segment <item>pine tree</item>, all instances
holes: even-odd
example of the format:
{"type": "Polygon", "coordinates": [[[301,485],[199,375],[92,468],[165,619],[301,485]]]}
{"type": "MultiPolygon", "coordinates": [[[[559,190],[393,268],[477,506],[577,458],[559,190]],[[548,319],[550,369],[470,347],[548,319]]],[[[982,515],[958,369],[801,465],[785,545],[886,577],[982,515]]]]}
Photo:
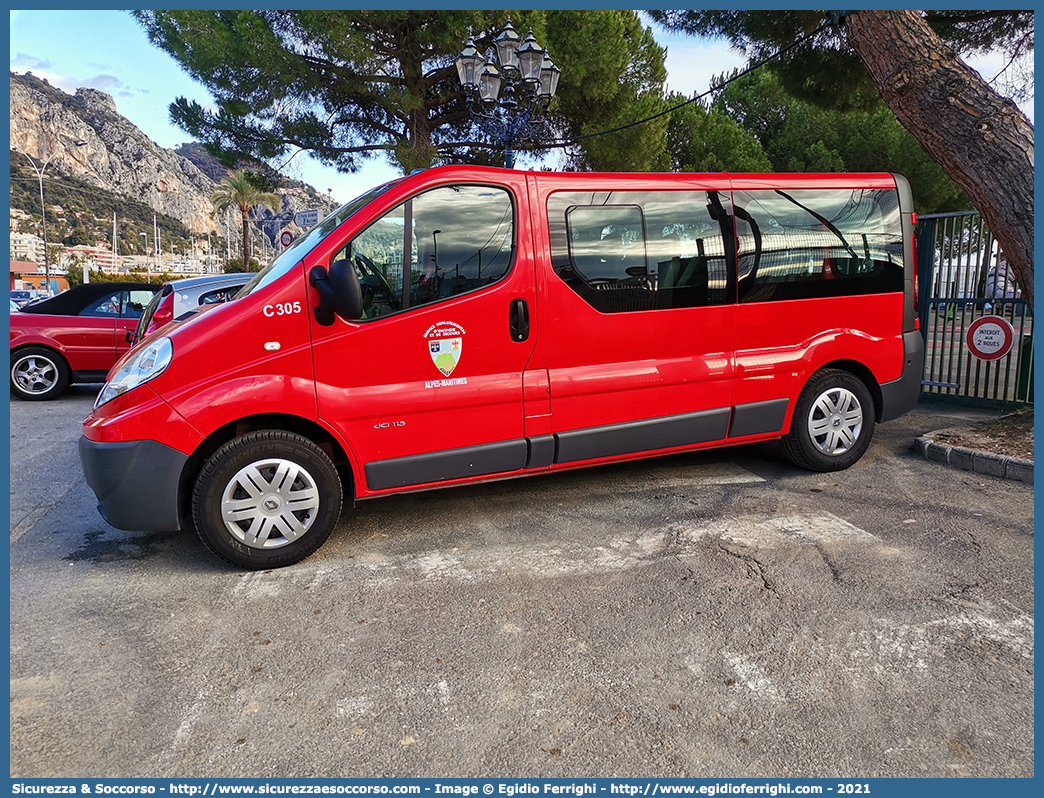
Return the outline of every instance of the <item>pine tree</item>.
{"type": "MultiPolygon", "coordinates": [[[[300,149],[343,172],[355,172],[365,158],[383,156],[406,172],[443,163],[501,163],[499,151],[473,123],[452,61],[472,32],[482,53],[508,19],[522,36],[531,31],[563,72],[556,100],[552,104],[546,133],[567,138],[604,131],[639,120],[661,109],[665,54],[633,11],[495,11],[225,10],[221,11],[133,11],[153,43],[168,53],[213,94],[215,111],[181,97],[171,105],[171,119],[231,167],[246,157],[276,163],[300,149]]],[[[577,168],[652,169],[665,164],[664,120],[581,140],[569,149],[569,163],[577,168]]]]}
{"type": "Polygon", "coordinates": [[[1033,12],[998,10],[916,12],[867,10],[833,15],[820,11],[654,11],[652,17],[669,29],[704,36],[724,36],[754,59],[788,46],[785,55],[771,64],[789,93],[827,108],[867,108],[880,96],[899,121],[963,191],[985,219],[1015,271],[1028,305],[1033,306],[1034,177],[1033,126],[1010,99],[1004,98],[959,59],[958,52],[1004,51],[1013,59],[1033,48],[1033,12]]]}

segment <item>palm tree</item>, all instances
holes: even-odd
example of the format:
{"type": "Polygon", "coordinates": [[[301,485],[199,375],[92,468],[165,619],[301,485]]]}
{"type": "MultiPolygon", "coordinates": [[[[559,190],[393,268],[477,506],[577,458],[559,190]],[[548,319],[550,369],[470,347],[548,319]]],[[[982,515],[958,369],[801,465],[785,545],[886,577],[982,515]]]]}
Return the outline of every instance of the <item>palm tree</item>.
{"type": "Polygon", "coordinates": [[[220,214],[230,207],[236,207],[241,211],[243,228],[243,258],[244,270],[249,270],[250,256],[250,242],[248,214],[253,207],[263,206],[276,210],[280,208],[281,200],[278,194],[264,191],[255,184],[249,174],[243,170],[235,170],[228,173],[218,184],[211,196],[211,200],[215,207],[215,213],[220,214]]]}

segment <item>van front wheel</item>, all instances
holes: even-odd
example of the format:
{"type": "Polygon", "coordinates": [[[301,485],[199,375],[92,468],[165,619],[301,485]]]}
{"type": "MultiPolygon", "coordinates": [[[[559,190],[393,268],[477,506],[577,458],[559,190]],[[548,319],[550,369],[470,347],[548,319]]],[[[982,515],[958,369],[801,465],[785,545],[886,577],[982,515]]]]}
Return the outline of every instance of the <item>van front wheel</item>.
{"type": "Polygon", "coordinates": [[[342,488],[336,468],[322,450],[308,438],[280,430],[261,430],[248,433],[225,444],[212,455],[197,478],[193,495],[193,513],[196,529],[206,546],[219,557],[237,566],[249,569],[264,569],[290,565],[308,557],[330,536],[339,516],[342,499],[342,488]]]}
{"type": "Polygon", "coordinates": [[[873,401],[865,384],[849,372],[838,370],[825,370],[815,374],[802,391],[796,404],[789,433],[781,439],[784,453],[796,465],[813,471],[826,472],[846,469],[860,459],[870,444],[875,424],[873,401]]]}

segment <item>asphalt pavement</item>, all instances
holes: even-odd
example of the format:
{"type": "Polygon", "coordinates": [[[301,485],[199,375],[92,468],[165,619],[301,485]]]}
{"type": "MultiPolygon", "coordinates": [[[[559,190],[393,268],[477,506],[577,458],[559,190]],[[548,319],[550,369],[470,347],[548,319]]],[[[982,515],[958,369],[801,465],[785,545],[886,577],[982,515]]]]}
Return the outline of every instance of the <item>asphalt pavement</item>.
{"type": "Polygon", "coordinates": [[[191,532],[168,535],[115,531],[102,521],[79,469],[75,442],[95,391],[78,386],[54,403],[11,402],[11,775],[89,777],[651,776],[670,777],[1027,777],[1033,775],[1033,485],[939,466],[913,448],[919,435],[987,417],[983,412],[928,405],[878,428],[871,449],[855,467],[835,474],[814,474],[791,467],[774,444],[760,444],[371,501],[347,512],[320,552],[296,566],[269,572],[239,572],[211,556],[191,532]]]}

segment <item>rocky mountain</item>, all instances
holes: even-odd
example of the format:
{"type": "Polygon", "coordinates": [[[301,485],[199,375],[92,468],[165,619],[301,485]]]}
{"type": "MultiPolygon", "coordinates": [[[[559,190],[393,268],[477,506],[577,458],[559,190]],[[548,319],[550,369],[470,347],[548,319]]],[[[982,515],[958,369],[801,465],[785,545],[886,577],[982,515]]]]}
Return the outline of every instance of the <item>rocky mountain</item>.
{"type": "MultiPolygon", "coordinates": [[[[147,206],[182,223],[195,234],[219,232],[210,198],[216,181],[180,152],[160,147],[118,112],[112,96],[98,90],[80,87],[73,96],[30,74],[10,74],[10,143],[34,158],[54,155],[50,168],[147,206]]],[[[320,208],[320,217],[333,207],[333,202],[305,184],[286,180],[283,187],[276,190],[284,197],[278,223],[265,225],[265,234],[274,241],[280,228],[287,225],[297,210],[320,208]]],[[[209,158],[198,145],[178,148],[195,155],[195,160],[209,158]]]]}
{"type": "MultiPolygon", "coordinates": [[[[309,184],[280,175],[266,165],[252,162],[243,166],[264,175],[277,193],[283,197],[282,206],[278,212],[265,208],[255,209],[255,213],[259,219],[263,221],[266,234],[274,242],[279,229],[289,225],[289,220],[296,211],[307,209],[319,209],[321,218],[339,206],[331,197],[320,193],[309,184]],[[281,220],[284,224],[277,224],[281,220]]],[[[189,142],[178,147],[173,152],[188,159],[214,182],[220,181],[227,172],[227,168],[211,155],[197,142],[189,142]]]]}

